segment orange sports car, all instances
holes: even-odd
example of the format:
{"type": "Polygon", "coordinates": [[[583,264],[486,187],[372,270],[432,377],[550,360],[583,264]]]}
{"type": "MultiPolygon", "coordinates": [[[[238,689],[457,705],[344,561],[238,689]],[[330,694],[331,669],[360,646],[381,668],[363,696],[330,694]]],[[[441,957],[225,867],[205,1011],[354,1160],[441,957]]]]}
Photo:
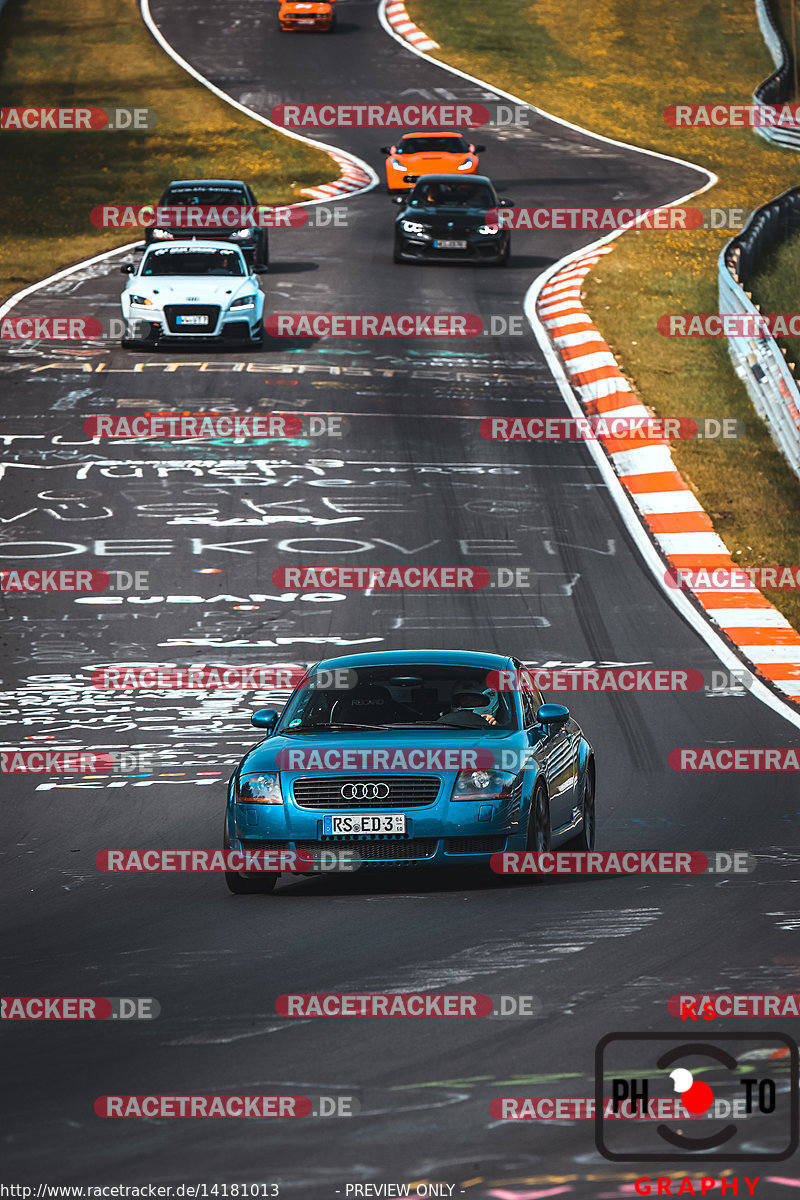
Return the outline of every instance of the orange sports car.
{"type": "Polygon", "coordinates": [[[336,26],[335,0],[281,0],[278,16],[281,31],[305,30],[310,31],[332,31],[336,26]]]}
{"type": "Polygon", "coordinates": [[[467,142],[461,134],[456,132],[422,130],[405,133],[396,145],[382,147],[382,153],[387,155],[385,166],[387,189],[390,193],[410,191],[421,176],[431,174],[469,175],[479,173],[478,154],[484,151],[485,147],[467,142]]]}

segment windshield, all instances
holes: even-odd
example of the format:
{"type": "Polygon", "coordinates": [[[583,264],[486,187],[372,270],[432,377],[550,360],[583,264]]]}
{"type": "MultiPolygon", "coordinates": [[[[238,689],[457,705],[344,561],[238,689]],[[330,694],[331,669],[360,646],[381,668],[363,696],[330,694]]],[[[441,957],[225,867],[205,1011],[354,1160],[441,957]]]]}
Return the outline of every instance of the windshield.
{"type": "Polygon", "coordinates": [[[443,182],[445,181],[429,182],[421,180],[414,188],[409,202],[411,206],[438,207],[469,207],[487,210],[498,203],[492,189],[485,184],[466,181],[443,182]]]}
{"type": "Polygon", "coordinates": [[[468,152],[469,144],[460,136],[429,136],[421,137],[415,136],[403,137],[398,147],[398,151],[402,154],[431,153],[451,153],[468,152]]]}
{"type": "Polygon", "coordinates": [[[511,695],[486,687],[487,671],[444,664],[364,666],[345,673],[347,689],[329,687],[331,672],[319,675],[312,674],[290,700],[282,714],[277,729],[283,733],[328,728],[333,725],[387,728],[414,726],[440,729],[461,728],[508,730],[518,728],[511,695]]]}
{"type": "Polygon", "coordinates": [[[160,203],[161,206],[220,206],[235,205],[247,206],[248,202],[246,193],[242,187],[195,186],[190,188],[172,188],[167,190],[160,203]]]}
{"type": "Polygon", "coordinates": [[[196,248],[161,247],[149,250],[143,262],[140,274],[146,276],[242,276],[246,273],[239,251],[235,249],[211,249],[200,246],[196,248]]]}

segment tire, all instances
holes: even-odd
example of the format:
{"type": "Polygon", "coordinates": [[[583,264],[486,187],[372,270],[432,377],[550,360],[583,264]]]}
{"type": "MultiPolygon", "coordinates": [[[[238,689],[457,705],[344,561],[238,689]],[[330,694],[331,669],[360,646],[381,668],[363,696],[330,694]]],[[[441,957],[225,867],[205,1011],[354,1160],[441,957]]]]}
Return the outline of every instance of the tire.
{"type": "Polygon", "coordinates": [[[401,256],[400,251],[400,246],[396,240],[394,244],[393,261],[396,264],[405,264],[406,260],[401,256]]]}
{"type": "Polygon", "coordinates": [[[596,816],[595,811],[595,779],[593,769],[587,764],[581,807],[583,822],[580,832],[565,845],[565,849],[577,851],[589,851],[594,849],[595,845],[596,816]]]}
{"type": "MultiPolygon", "coordinates": [[[[242,873],[225,871],[225,882],[230,892],[235,895],[264,894],[271,893],[274,889],[279,877],[278,873],[242,873]]],[[[224,822],[223,847],[226,851],[230,848],[229,842],[227,813],[224,822]]]]}
{"type": "Polygon", "coordinates": [[[501,267],[507,266],[510,256],[510,243],[507,242],[503,251],[497,261],[497,265],[501,267]]]}
{"type": "Polygon", "coordinates": [[[549,803],[544,787],[539,786],[534,793],[531,803],[529,817],[526,850],[534,852],[542,852],[550,850],[551,837],[549,803]]]}

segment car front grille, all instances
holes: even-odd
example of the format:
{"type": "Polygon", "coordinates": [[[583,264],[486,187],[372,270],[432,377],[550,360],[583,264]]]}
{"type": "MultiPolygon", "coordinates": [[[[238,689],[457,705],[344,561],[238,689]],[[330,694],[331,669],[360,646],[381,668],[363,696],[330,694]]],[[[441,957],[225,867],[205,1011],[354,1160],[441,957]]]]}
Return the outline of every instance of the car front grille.
{"type": "Polygon", "coordinates": [[[434,838],[415,839],[400,835],[386,835],[377,837],[323,838],[315,842],[296,842],[296,848],[318,853],[323,850],[352,850],[363,861],[377,861],[417,860],[434,857],[438,840],[434,838]]]}
{"type": "Polygon", "coordinates": [[[334,776],[296,778],[292,784],[294,802],[302,808],[333,810],[368,810],[390,808],[414,808],[435,804],[441,782],[434,776],[393,775],[385,776],[346,776],[339,774],[334,776]],[[383,791],[388,786],[389,796],[343,797],[340,792],[347,784],[365,785],[368,793],[375,784],[383,791]]]}
{"type": "Polygon", "coordinates": [[[487,854],[499,852],[504,849],[506,840],[505,835],[492,835],[488,836],[450,838],[445,841],[445,853],[450,854],[487,854]]]}
{"type": "Polygon", "coordinates": [[[209,335],[215,332],[221,310],[219,305],[202,305],[187,303],[189,304],[169,304],[164,306],[165,317],[170,332],[188,336],[197,335],[209,335]],[[177,316],[204,316],[208,318],[204,325],[182,325],[177,322],[177,316]]]}

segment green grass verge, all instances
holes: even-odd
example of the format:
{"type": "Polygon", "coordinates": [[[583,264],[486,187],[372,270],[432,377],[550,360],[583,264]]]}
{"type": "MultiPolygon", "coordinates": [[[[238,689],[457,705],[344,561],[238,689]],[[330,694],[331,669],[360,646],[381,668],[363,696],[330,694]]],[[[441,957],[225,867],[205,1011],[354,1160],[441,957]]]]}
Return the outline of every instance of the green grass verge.
{"type": "Polygon", "coordinates": [[[134,0],[9,0],[0,16],[0,95],[4,106],[46,106],[149,107],[157,112],[157,126],[150,132],[4,132],[2,136],[3,168],[0,178],[0,202],[5,216],[0,250],[0,298],[70,263],[136,239],[139,232],[95,230],[88,217],[92,207],[104,203],[155,203],[171,178],[230,177],[248,180],[261,203],[285,203],[300,199],[300,189],[328,181],[338,172],[327,154],[258,124],[216,97],[189,76],[163,52],[146,29],[134,0]]]}
{"type": "MultiPolygon", "coordinates": [[[[764,257],[757,272],[747,281],[747,287],[751,291],[753,300],[765,314],[798,313],[798,280],[800,276],[800,232],[774,246],[764,257]]],[[[786,350],[786,357],[796,379],[800,379],[800,337],[778,337],[776,342],[786,350]]]]}
{"type": "MultiPolygon", "coordinates": [[[[442,47],[432,54],[585,128],[697,163],[719,175],[719,183],[697,200],[698,206],[751,210],[797,182],[797,155],[771,146],[749,129],[675,129],[664,124],[661,113],[668,104],[748,103],[755,85],[770,73],[771,63],[752,6],[735,0],[703,1],[689,8],[666,0],[595,0],[590,6],[578,0],[494,0],[488,16],[485,0],[406,0],[410,17],[442,47]]],[[[725,339],[666,338],[656,331],[658,317],[666,313],[717,312],[717,256],[730,234],[701,229],[689,232],[634,231],[617,239],[616,248],[587,277],[584,302],[642,401],[661,416],[737,417],[746,423],[747,438],[727,443],[674,443],[675,463],[708,512],[734,558],[743,565],[797,564],[800,551],[800,485],[754,412],[744,388],[731,366],[725,339]]],[[[772,590],[766,595],[800,629],[800,594],[772,590]]],[[[515,235],[521,249],[527,235],[515,235]]]]}

